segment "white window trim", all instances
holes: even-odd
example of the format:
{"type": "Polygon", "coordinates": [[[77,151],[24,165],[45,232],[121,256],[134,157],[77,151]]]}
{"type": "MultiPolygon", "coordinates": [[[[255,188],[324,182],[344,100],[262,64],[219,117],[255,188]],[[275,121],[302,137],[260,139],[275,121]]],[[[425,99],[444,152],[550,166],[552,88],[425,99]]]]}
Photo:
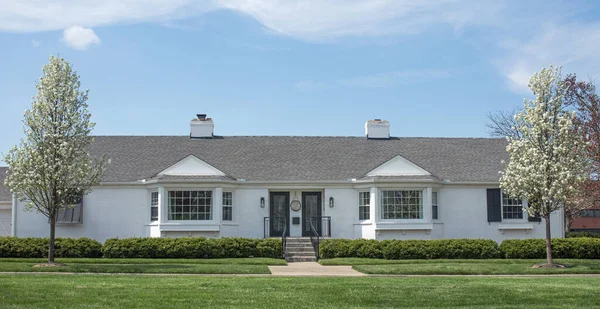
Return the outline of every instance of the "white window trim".
{"type": "Polygon", "coordinates": [[[220,211],[217,212],[216,207],[222,207],[220,200],[220,198],[218,204],[215,199],[220,190],[216,190],[216,188],[181,187],[170,187],[165,189],[165,195],[163,199],[165,219],[162,223],[164,225],[174,224],[187,225],[215,225],[218,220],[216,219],[218,214],[220,216],[220,211]],[[212,205],[211,209],[212,219],[210,220],[170,220],[169,217],[169,191],[212,191],[212,205]]]}
{"type": "Polygon", "coordinates": [[[225,189],[224,189],[221,194],[221,221],[225,224],[232,224],[236,222],[237,222],[237,217],[235,211],[235,194],[233,190],[225,189]],[[228,207],[231,207],[231,212],[232,220],[224,220],[223,218],[224,214],[223,209],[225,206],[223,203],[223,194],[225,194],[226,193],[231,193],[231,205],[228,207]]]}
{"type": "Polygon", "coordinates": [[[501,203],[501,222],[504,223],[521,223],[528,222],[528,215],[526,211],[523,209],[525,209],[527,204],[526,201],[522,200],[521,204],[522,208],[523,216],[521,219],[504,219],[504,191],[501,190],[501,197],[500,195],[501,203]]]}
{"type": "Polygon", "coordinates": [[[147,205],[149,205],[149,215],[147,216],[149,224],[154,224],[159,222],[160,218],[160,205],[161,207],[160,198],[161,198],[158,189],[154,189],[149,191],[149,199],[147,205]],[[158,206],[157,204],[158,210],[158,216],[157,220],[153,220],[151,219],[152,215],[152,196],[154,193],[158,194],[158,206]]]}
{"type": "Polygon", "coordinates": [[[386,187],[382,188],[378,188],[377,196],[376,209],[377,209],[376,216],[377,223],[387,224],[400,223],[430,223],[431,221],[427,218],[431,216],[431,198],[430,194],[431,190],[430,188],[418,187],[386,187]],[[418,219],[383,219],[383,205],[382,201],[383,195],[383,191],[422,191],[422,203],[421,207],[422,214],[422,218],[418,219]]]}
{"type": "Polygon", "coordinates": [[[356,207],[357,215],[356,219],[357,217],[356,223],[364,224],[371,223],[373,220],[372,209],[374,205],[373,197],[370,190],[368,189],[364,189],[366,190],[358,190],[357,195],[356,193],[357,205],[357,209],[356,207]],[[369,195],[369,219],[360,219],[360,215],[361,199],[360,197],[361,193],[365,193],[369,195]]]}
{"type": "Polygon", "coordinates": [[[439,191],[435,190],[432,190],[431,195],[431,215],[432,221],[437,222],[441,221],[440,209],[440,205],[439,200],[440,202],[440,196],[439,191]],[[434,207],[433,200],[433,194],[436,194],[437,198],[436,197],[436,202],[435,206],[437,207],[437,218],[433,218],[433,205],[434,207]]]}

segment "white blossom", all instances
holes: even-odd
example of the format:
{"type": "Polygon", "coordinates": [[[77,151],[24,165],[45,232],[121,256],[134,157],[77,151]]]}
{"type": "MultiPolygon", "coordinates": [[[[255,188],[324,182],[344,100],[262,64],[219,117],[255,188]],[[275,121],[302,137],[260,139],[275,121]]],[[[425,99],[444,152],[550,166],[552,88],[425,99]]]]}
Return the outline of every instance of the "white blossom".
{"type": "MultiPolygon", "coordinates": [[[[565,110],[563,99],[567,91],[567,87],[561,78],[560,69],[550,66],[533,75],[530,80],[529,85],[536,98],[530,101],[524,100],[524,110],[515,116],[518,123],[523,124],[519,129],[522,134],[520,138],[508,137],[508,143],[507,150],[511,158],[501,174],[500,184],[503,191],[513,197],[528,201],[526,209],[531,216],[541,215],[549,225],[550,213],[559,209],[571,198],[575,195],[580,183],[586,176],[586,168],[588,163],[586,159],[585,148],[586,143],[574,124],[575,114],[565,110]]],[[[549,234],[546,239],[551,239],[549,234]]]]}
{"type": "MultiPolygon", "coordinates": [[[[79,77],[66,60],[52,56],[49,63],[43,67],[43,75],[36,84],[37,96],[33,98],[31,108],[25,112],[23,121],[25,137],[3,159],[10,166],[4,183],[20,201],[28,201],[28,210],[35,209],[49,218],[54,218],[60,209],[73,203],[73,197],[87,194],[91,187],[98,183],[107,166],[107,160],[103,158],[91,158],[88,153],[88,149],[93,141],[89,136],[95,124],[91,122],[87,103],[88,91],[80,91],[79,77]]],[[[55,221],[51,219],[51,225],[55,221]]]]}

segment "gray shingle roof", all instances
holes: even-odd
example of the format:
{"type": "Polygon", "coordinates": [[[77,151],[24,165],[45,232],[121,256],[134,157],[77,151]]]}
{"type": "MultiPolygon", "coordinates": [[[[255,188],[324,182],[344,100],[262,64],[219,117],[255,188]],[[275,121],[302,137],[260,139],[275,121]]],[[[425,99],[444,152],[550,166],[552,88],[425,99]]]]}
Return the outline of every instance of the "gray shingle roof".
{"type": "Polygon", "coordinates": [[[479,138],[392,138],[388,140],[369,140],[363,137],[235,136],[210,139],[192,139],[187,136],[97,136],[91,150],[92,155],[107,155],[112,161],[103,180],[107,182],[125,182],[151,178],[168,167],[190,155],[194,155],[235,179],[245,179],[249,181],[292,181],[343,180],[362,177],[371,170],[399,154],[423,168],[439,179],[448,179],[452,181],[497,182],[502,168],[501,160],[507,160],[506,139],[479,138]]]}
{"type": "Polygon", "coordinates": [[[0,202],[4,202],[11,201],[12,199],[12,195],[5,186],[4,183],[5,178],[8,168],[6,167],[0,167],[0,202]]]}

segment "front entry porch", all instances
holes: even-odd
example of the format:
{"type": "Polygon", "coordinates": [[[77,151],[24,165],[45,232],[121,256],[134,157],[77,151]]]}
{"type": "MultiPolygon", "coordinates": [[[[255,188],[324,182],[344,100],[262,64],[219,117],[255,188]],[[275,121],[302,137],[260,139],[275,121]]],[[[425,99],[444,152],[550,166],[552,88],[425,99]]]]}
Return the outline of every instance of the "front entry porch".
{"type": "Polygon", "coordinates": [[[324,211],[323,198],[323,190],[284,190],[278,191],[269,191],[269,216],[264,218],[264,237],[331,237],[331,216],[323,216],[324,211]]]}

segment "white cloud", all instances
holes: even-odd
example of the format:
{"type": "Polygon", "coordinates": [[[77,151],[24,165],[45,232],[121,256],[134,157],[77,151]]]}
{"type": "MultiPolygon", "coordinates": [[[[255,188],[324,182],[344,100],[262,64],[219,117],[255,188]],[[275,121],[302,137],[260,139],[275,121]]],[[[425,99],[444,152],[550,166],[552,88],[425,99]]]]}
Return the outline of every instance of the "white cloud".
{"type": "Polygon", "coordinates": [[[92,45],[100,44],[100,40],[93,30],[89,28],[84,28],[80,26],[73,26],[64,30],[62,40],[64,42],[70,47],[74,49],[81,50],[86,50],[92,45]]]}
{"type": "Polygon", "coordinates": [[[490,18],[502,7],[494,1],[460,0],[406,0],[402,1],[384,0],[204,0],[197,1],[185,0],[93,0],[85,1],[57,0],[10,1],[0,6],[0,30],[16,32],[31,32],[63,29],[73,25],[80,25],[84,27],[95,27],[115,24],[149,22],[168,22],[196,16],[219,9],[229,9],[251,16],[273,32],[309,40],[317,40],[352,35],[375,35],[420,32],[434,25],[445,24],[458,28],[470,24],[487,24],[494,19],[490,18]]]}
{"type": "Polygon", "coordinates": [[[89,0],[83,1],[61,0],[33,0],[29,1],[2,1],[0,8],[0,30],[15,32],[32,32],[64,29],[73,25],[80,25],[84,27],[94,27],[125,23],[136,23],[176,19],[201,12],[198,8],[207,8],[212,7],[210,0],[202,1],[176,0],[89,0]]]}
{"type": "MultiPolygon", "coordinates": [[[[178,28],[179,21],[217,10],[231,10],[249,16],[264,26],[267,31],[307,41],[325,41],[342,37],[417,34],[433,29],[451,29],[460,34],[472,29],[467,44],[477,50],[497,67],[498,72],[505,77],[513,89],[520,91],[526,88],[528,78],[532,73],[549,64],[563,65],[566,72],[576,72],[583,76],[600,74],[600,62],[596,61],[596,56],[600,50],[600,24],[581,17],[594,9],[594,3],[536,1],[454,0],[213,0],[88,0],[84,1],[58,0],[0,1],[0,31],[17,32],[32,32],[61,30],[78,24],[81,29],[119,24],[129,24],[153,22],[178,28]],[[503,53],[498,56],[492,56],[499,51],[503,53]]],[[[359,77],[345,82],[375,86],[404,79],[393,72],[379,76],[359,77]]],[[[99,38],[90,30],[81,32],[76,38],[63,38],[72,47],[82,49],[99,42],[99,38]]]]}
{"type": "Polygon", "coordinates": [[[41,42],[37,40],[33,39],[31,40],[31,44],[34,48],[38,48],[41,44],[41,42]]]}
{"type": "Polygon", "coordinates": [[[398,71],[355,77],[340,81],[341,85],[353,87],[380,88],[408,84],[417,83],[440,79],[448,78],[453,75],[450,71],[444,70],[409,70],[405,71],[398,71]]]}
{"type": "Polygon", "coordinates": [[[497,66],[509,81],[509,86],[516,92],[529,92],[528,87],[529,78],[532,74],[549,65],[563,66],[563,73],[577,73],[580,78],[586,80],[590,77],[600,76],[600,64],[596,59],[600,51],[600,23],[590,23],[586,24],[572,23],[573,24],[549,25],[545,26],[538,34],[533,35],[526,41],[505,43],[501,45],[509,54],[497,62],[497,66]]]}
{"type": "Polygon", "coordinates": [[[485,17],[498,11],[501,7],[495,2],[487,2],[483,6],[480,1],[464,0],[431,0],[427,1],[415,0],[396,1],[374,0],[332,0],[328,1],[318,0],[293,1],[287,0],[257,0],[253,1],[237,0],[222,0],[218,3],[223,7],[239,11],[251,16],[269,29],[282,34],[309,40],[319,40],[344,36],[397,34],[406,33],[418,33],[436,25],[444,24],[459,28],[467,24],[487,23],[492,20],[485,17]]]}

